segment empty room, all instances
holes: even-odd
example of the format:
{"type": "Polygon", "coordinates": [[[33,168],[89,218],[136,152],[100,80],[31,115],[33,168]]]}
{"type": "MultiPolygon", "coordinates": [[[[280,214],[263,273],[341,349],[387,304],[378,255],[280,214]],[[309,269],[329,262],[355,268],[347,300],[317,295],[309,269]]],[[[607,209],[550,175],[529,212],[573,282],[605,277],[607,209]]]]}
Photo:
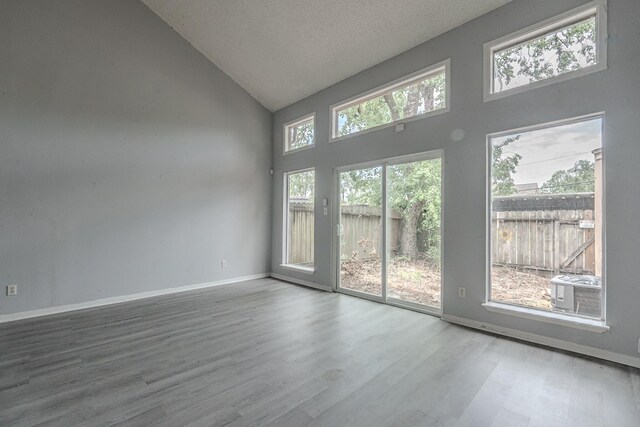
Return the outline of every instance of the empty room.
{"type": "Polygon", "coordinates": [[[640,260],[640,0],[0,0],[0,426],[573,426],[640,427],[640,275],[635,269],[640,260]]]}

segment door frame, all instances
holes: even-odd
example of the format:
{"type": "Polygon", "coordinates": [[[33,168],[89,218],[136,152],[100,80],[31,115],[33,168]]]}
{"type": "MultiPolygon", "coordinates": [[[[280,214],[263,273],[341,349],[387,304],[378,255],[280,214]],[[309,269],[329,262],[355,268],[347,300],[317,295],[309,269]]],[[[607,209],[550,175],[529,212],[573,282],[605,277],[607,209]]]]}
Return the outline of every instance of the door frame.
{"type": "Polygon", "coordinates": [[[443,270],[444,254],[443,241],[444,219],[443,211],[444,205],[444,150],[438,149],[424,152],[341,166],[333,169],[333,178],[331,199],[334,203],[331,212],[332,236],[331,258],[332,282],[331,286],[333,291],[369,300],[442,317],[444,303],[443,298],[444,279],[443,270]],[[438,308],[387,297],[387,265],[389,256],[387,244],[388,238],[387,173],[387,167],[400,164],[431,160],[439,159],[441,175],[440,188],[441,207],[440,214],[440,264],[441,268],[440,281],[440,307],[438,308]],[[382,170],[381,178],[382,204],[383,215],[382,219],[382,274],[381,281],[382,295],[378,296],[351,290],[340,287],[341,258],[338,230],[340,215],[340,198],[339,173],[381,166],[382,170]]]}

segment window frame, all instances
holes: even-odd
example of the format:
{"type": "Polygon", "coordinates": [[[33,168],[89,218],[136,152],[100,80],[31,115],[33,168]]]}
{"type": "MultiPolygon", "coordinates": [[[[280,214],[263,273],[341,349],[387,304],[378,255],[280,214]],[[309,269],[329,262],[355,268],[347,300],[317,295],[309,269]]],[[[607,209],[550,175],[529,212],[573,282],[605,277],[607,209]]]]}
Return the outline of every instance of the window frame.
{"type": "Polygon", "coordinates": [[[283,214],[282,257],[282,262],[279,266],[285,269],[311,274],[315,273],[315,247],[314,250],[314,258],[312,267],[307,267],[302,265],[289,263],[288,255],[290,244],[290,237],[288,225],[289,223],[289,176],[299,173],[309,172],[313,172],[314,176],[314,194],[313,201],[314,223],[314,229],[313,233],[315,234],[315,228],[316,189],[317,179],[315,167],[307,168],[289,171],[283,173],[283,214]]]}
{"type": "Polygon", "coordinates": [[[315,147],[316,143],[316,112],[311,112],[313,113],[306,114],[298,118],[285,123],[282,125],[283,135],[283,156],[305,150],[315,147]],[[313,125],[313,143],[305,146],[294,149],[286,149],[289,145],[288,136],[288,129],[294,127],[308,121],[312,119],[313,125]]]}
{"type": "Polygon", "coordinates": [[[606,148],[605,123],[605,113],[603,111],[580,116],[490,133],[486,135],[486,179],[485,183],[486,193],[485,228],[486,235],[485,258],[486,271],[485,276],[485,301],[482,305],[487,311],[523,318],[600,333],[608,331],[606,307],[607,293],[607,237],[607,199],[606,182],[607,178],[606,163],[602,163],[602,186],[603,190],[602,201],[602,268],[601,313],[599,318],[549,311],[502,302],[492,300],[491,280],[492,270],[492,234],[491,230],[492,212],[491,170],[492,154],[492,139],[499,137],[520,133],[543,130],[597,119],[601,119],[601,149],[606,148]]]}
{"type": "Polygon", "coordinates": [[[581,6],[486,43],[483,47],[484,53],[484,102],[502,98],[586,75],[607,69],[607,0],[595,0],[581,6]],[[504,90],[500,92],[495,92],[494,83],[494,53],[518,46],[548,34],[568,27],[584,20],[595,15],[596,35],[596,64],[545,79],[504,90]]]}
{"type": "MultiPolygon", "coordinates": [[[[331,266],[332,278],[331,290],[361,298],[436,316],[442,318],[444,311],[444,273],[440,277],[440,307],[435,307],[386,297],[387,279],[386,275],[387,269],[388,253],[383,249],[382,254],[382,296],[378,296],[348,289],[340,286],[340,268],[341,264],[340,237],[337,231],[340,223],[341,206],[340,201],[340,173],[377,167],[382,167],[381,184],[382,210],[387,213],[387,167],[392,166],[423,161],[440,159],[440,191],[441,206],[440,213],[440,229],[438,235],[440,239],[440,265],[444,266],[445,259],[444,254],[443,240],[445,225],[444,209],[445,203],[445,153],[443,149],[436,149],[427,151],[340,166],[333,169],[331,200],[333,201],[332,216],[331,221],[333,231],[332,235],[331,266]]],[[[388,238],[386,230],[388,226],[387,221],[382,221],[382,234],[385,247],[388,238]]]]}
{"type": "Polygon", "coordinates": [[[449,112],[451,103],[451,74],[450,69],[451,60],[447,59],[432,65],[359,94],[347,99],[331,105],[329,110],[331,119],[331,124],[330,143],[340,141],[400,124],[422,119],[449,112]],[[373,99],[388,91],[392,91],[411,84],[425,79],[440,71],[444,71],[445,77],[445,107],[380,125],[346,135],[338,136],[338,123],[337,116],[339,111],[369,100],[373,99]]]}

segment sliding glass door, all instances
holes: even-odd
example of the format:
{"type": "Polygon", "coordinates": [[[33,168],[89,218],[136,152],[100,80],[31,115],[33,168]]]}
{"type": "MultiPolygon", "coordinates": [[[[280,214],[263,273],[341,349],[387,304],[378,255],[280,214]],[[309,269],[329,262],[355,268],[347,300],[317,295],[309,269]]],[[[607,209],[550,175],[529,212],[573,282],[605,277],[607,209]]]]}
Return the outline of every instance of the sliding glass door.
{"type": "Polygon", "coordinates": [[[441,312],[441,154],[437,152],[388,160],[363,166],[342,168],[337,171],[338,203],[336,251],[338,264],[337,281],[339,291],[363,297],[430,312],[441,312]]]}
{"type": "Polygon", "coordinates": [[[340,259],[339,284],[345,290],[362,293],[382,298],[383,293],[383,271],[384,230],[385,226],[383,216],[383,166],[344,171],[339,173],[339,206],[340,210],[338,227],[340,259]]]}

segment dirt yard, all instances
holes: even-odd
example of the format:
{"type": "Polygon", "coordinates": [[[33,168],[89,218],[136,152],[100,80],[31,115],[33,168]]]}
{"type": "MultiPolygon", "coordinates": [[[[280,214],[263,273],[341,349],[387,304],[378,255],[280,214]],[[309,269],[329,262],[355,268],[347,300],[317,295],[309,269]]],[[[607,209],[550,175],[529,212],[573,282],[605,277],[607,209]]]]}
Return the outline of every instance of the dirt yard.
{"type": "MultiPolygon", "coordinates": [[[[440,271],[438,266],[425,260],[409,261],[399,258],[389,260],[388,272],[389,278],[388,284],[390,297],[435,307],[440,307],[440,271]]],[[[504,267],[494,267],[492,274],[492,300],[497,301],[550,310],[549,278],[543,277],[530,273],[504,267]]],[[[381,295],[381,265],[379,260],[350,259],[343,261],[341,271],[341,286],[345,288],[376,295],[381,295]]],[[[477,286],[484,286],[484,280],[480,277],[477,286]]]]}

